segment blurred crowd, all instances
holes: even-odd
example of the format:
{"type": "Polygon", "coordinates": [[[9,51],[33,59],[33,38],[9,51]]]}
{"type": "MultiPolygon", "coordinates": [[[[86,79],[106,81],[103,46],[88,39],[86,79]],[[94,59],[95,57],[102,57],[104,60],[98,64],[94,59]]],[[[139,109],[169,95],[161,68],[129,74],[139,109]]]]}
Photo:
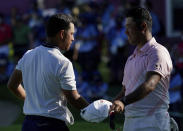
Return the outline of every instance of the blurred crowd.
{"type": "MultiPolygon", "coordinates": [[[[69,51],[64,53],[73,63],[79,92],[87,99],[90,101],[94,99],[103,98],[107,97],[106,93],[110,85],[120,85],[122,80],[124,65],[128,56],[132,53],[134,47],[128,44],[127,37],[125,34],[124,18],[124,14],[126,10],[135,6],[142,6],[148,9],[151,13],[153,22],[152,33],[154,37],[158,38],[165,37],[164,27],[159,19],[157,14],[153,11],[153,6],[151,2],[147,0],[138,0],[134,1],[122,0],[70,0],[60,1],[60,3],[56,7],[47,9],[39,8],[38,3],[33,3],[32,8],[29,9],[28,12],[20,13],[18,8],[13,7],[9,16],[0,13],[0,84],[6,83],[15,66],[18,61],[26,51],[42,44],[45,40],[45,29],[44,31],[45,21],[52,15],[61,12],[71,14],[77,20],[76,25],[75,40],[69,51]],[[104,81],[100,71],[99,72],[98,67],[101,62],[105,62],[110,72],[109,82],[104,81]],[[74,66],[79,64],[80,70],[74,66]]],[[[170,85],[170,105],[172,111],[179,111],[182,101],[183,87],[183,34],[182,37],[182,42],[176,43],[172,45],[166,45],[171,54],[174,66],[174,72],[172,73],[172,77],[170,85]]]]}

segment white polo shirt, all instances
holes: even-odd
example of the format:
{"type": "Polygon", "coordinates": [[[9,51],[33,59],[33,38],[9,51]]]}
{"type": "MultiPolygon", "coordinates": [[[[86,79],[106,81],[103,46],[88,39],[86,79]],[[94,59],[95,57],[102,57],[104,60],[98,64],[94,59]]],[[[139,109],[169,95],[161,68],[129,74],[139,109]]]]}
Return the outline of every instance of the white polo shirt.
{"type": "Polygon", "coordinates": [[[125,108],[125,117],[129,117],[148,116],[153,114],[156,112],[162,112],[160,111],[166,112],[168,108],[169,100],[168,92],[170,77],[173,68],[171,58],[167,49],[161,45],[157,43],[155,39],[153,38],[148,42],[139,50],[136,49],[133,54],[129,57],[126,63],[124,71],[124,75],[122,84],[125,86],[126,90],[125,95],[127,95],[131,93],[141,84],[145,81],[146,72],[151,71],[159,73],[162,77],[155,90],[153,91],[144,98],[138,101],[128,105],[125,108]]]}
{"type": "Polygon", "coordinates": [[[28,51],[27,51],[24,56],[20,59],[16,67],[16,69],[21,70],[23,78],[23,83],[26,93],[26,98],[24,104],[23,110],[24,114],[29,115],[37,115],[55,118],[68,122],[70,121],[70,117],[67,111],[68,110],[66,106],[66,99],[62,93],[61,89],[70,90],[76,90],[76,83],[72,64],[60,51],[59,49],[55,48],[49,48],[44,46],[40,46],[36,48],[28,51]]]}

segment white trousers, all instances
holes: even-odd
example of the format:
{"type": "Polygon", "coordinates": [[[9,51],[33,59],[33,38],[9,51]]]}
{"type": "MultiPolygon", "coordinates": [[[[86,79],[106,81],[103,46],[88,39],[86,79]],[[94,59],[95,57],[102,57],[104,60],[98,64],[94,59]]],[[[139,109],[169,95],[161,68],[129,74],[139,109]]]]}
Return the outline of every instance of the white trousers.
{"type": "Polygon", "coordinates": [[[149,116],[139,117],[125,117],[125,119],[123,131],[170,131],[170,118],[168,112],[160,112],[162,113],[157,113],[149,116]]]}

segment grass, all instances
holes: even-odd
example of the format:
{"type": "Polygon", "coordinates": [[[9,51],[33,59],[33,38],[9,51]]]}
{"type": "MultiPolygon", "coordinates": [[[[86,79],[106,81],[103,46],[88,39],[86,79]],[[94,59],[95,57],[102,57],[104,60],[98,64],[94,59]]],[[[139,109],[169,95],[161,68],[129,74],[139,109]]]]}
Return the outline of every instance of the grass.
{"type": "Polygon", "coordinates": [[[0,130],[3,131],[21,131],[21,124],[13,124],[13,125],[5,127],[0,127],[0,130]]]}

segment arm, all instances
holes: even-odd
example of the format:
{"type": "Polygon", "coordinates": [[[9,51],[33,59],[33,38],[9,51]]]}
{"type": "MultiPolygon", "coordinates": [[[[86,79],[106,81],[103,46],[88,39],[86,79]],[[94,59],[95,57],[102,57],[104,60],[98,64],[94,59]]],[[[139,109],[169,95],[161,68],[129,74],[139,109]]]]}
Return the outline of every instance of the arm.
{"type": "Polygon", "coordinates": [[[158,73],[154,72],[147,72],[145,81],[133,92],[128,95],[124,97],[124,100],[126,104],[130,104],[140,100],[147,96],[150,93],[156,88],[159,81],[160,81],[161,77],[158,73]]]}
{"type": "Polygon", "coordinates": [[[62,90],[68,101],[71,105],[78,109],[82,109],[89,105],[89,103],[81,96],[80,95],[77,91],[78,90],[63,90],[62,88],[62,90]]]}
{"type": "Polygon", "coordinates": [[[118,100],[122,99],[125,95],[125,86],[123,85],[121,90],[119,94],[116,96],[114,100],[118,100]]]}
{"type": "Polygon", "coordinates": [[[127,105],[133,103],[142,99],[145,97],[156,88],[157,85],[161,78],[161,77],[158,73],[154,72],[147,72],[145,81],[133,92],[126,96],[124,96],[122,102],[120,100],[116,100],[114,101],[112,106],[110,110],[114,110],[115,112],[119,112],[123,111],[124,105],[124,104],[127,105]]]}
{"type": "Polygon", "coordinates": [[[22,74],[20,70],[15,69],[12,74],[8,82],[7,86],[10,91],[16,96],[20,99],[23,100],[25,100],[26,94],[24,89],[21,84],[22,80],[22,74]]]}
{"type": "Polygon", "coordinates": [[[123,85],[121,90],[119,94],[116,96],[110,109],[109,112],[113,111],[116,112],[122,112],[124,109],[124,104],[119,100],[122,99],[125,95],[125,86],[123,85]]]}
{"type": "Polygon", "coordinates": [[[76,83],[74,73],[73,67],[71,62],[70,63],[69,61],[64,63],[65,65],[60,67],[62,68],[58,71],[62,73],[59,73],[59,75],[61,86],[65,87],[66,88],[62,88],[62,91],[66,98],[69,103],[73,106],[78,109],[81,109],[89,105],[88,102],[86,102],[84,98],[79,94],[76,88],[76,83]]]}

